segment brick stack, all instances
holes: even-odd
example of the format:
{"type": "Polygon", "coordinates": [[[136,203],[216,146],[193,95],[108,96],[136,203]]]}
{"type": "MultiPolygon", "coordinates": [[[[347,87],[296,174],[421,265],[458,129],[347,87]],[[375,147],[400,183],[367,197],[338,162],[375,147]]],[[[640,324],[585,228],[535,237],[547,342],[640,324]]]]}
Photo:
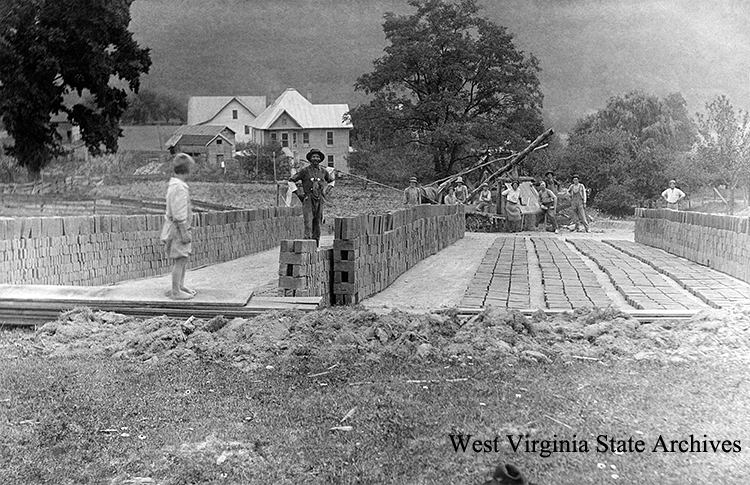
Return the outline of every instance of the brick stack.
{"type": "Polygon", "coordinates": [[[335,235],[333,250],[333,281],[334,303],[339,304],[352,304],[380,291],[390,285],[399,276],[421,260],[439,251],[464,236],[465,226],[464,206],[421,205],[412,208],[376,215],[365,215],[335,219],[334,225],[335,235]]]}
{"type": "Polygon", "coordinates": [[[635,242],[662,249],[672,254],[682,257],[725,273],[750,283],[750,220],[747,218],[692,212],[673,211],[664,209],[636,209],[635,242]]]}
{"type": "Polygon", "coordinates": [[[315,240],[297,239],[299,240],[282,240],[280,244],[279,275],[279,295],[288,297],[299,296],[303,297],[312,296],[322,296],[326,305],[332,303],[332,281],[331,277],[333,265],[333,249],[329,247],[325,248],[317,248],[315,240]]]}
{"type": "MultiPolygon", "coordinates": [[[[159,275],[170,271],[170,262],[166,257],[160,235],[163,224],[163,215],[99,216],[0,218],[0,284],[106,285],[124,280],[159,275]]],[[[272,248],[283,238],[298,237],[303,229],[300,208],[272,208],[195,214],[193,221],[194,252],[189,261],[192,267],[225,261],[272,248]]]]}

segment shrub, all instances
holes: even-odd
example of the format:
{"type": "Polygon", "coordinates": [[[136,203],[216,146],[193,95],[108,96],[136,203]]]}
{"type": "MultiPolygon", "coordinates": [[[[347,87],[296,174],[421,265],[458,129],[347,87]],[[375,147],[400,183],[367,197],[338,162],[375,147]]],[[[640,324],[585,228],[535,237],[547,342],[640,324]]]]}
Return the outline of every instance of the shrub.
{"type": "Polygon", "coordinates": [[[612,185],[607,187],[596,195],[593,205],[603,212],[616,217],[621,217],[633,215],[636,203],[635,198],[623,185],[612,185]]]}

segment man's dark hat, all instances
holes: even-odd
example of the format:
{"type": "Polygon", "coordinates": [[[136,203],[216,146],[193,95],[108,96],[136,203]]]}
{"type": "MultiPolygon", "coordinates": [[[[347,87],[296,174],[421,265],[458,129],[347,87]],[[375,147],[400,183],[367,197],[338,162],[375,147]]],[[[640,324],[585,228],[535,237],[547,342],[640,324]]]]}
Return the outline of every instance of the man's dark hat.
{"type": "Polygon", "coordinates": [[[554,175],[554,172],[551,170],[549,170],[545,172],[545,176],[550,174],[554,175]]]}
{"type": "Polygon", "coordinates": [[[580,178],[578,174],[573,174],[571,178],[577,178],[581,179],[580,178]]]}
{"type": "Polygon", "coordinates": [[[320,157],[321,161],[325,160],[325,156],[320,150],[316,149],[312,149],[306,154],[306,159],[311,162],[311,159],[312,155],[317,153],[320,157]]]}

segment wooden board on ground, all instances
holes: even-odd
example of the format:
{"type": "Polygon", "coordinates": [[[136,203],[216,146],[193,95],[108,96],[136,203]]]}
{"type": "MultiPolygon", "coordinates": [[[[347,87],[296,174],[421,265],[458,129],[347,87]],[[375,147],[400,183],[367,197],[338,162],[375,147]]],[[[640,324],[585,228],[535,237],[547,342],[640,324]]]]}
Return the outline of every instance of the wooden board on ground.
{"type": "Polygon", "coordinates": [[[78,306],[94,306],[102,304],[120,306],[130,305],[148,307],[193,307],[206,306],[241,307],[247,304],[253,295],[253,291],[233,291],[225,289],[211,289],[195,288],[198,293],[194,298],[189,300],[175,301],[166,296],[167,287],[149,285],[145,280],[142,286],[67,286],[45,285],[0,285],[0,302],[17,301],[30,303],[39,301],[78,306]]]}
{"type": "Polygon", "coordinates": [[[267,311],[280,310],[297,310],[306,312],[315,310],[321,307],[323,297],[269,297],[257,298],[253,297],[244,306],[199,305],[187,306],[144,306],[134,302],[127,303],[108,301],[104,300],[87,305],[79,304],[72,304],[59,300],[42,300],[30,301],[6,300],[0,299],[0,325],[39,325],[56,320],[60,313],[76,307],[85,306],[89,307],[93,310],[109,311],[126,315],[145,318],[165,315],[174,318],[188,318],[192,317],[209,319],[220,315],[226,318],[249,318],[267,311]]]}

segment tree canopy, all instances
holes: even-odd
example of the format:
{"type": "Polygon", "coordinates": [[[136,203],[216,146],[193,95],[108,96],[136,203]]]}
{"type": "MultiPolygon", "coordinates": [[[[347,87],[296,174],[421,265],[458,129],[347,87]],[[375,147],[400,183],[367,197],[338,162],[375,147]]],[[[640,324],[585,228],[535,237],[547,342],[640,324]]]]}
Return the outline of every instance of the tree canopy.
{"type": "Polygon", "coordinates": [[[612,97],[605,108],[578,121],[570,136],[568,145],[561,155],[557,169],[569,174],[576,172],[580,173],[595,199],[597,194],[615,194],[608,188],[617,186],[620,194],[627,193],[632,203],[656,200],[668,181],[675,176],[670,171],[681,157],[692,148],[696,136],[694,124],[688,113],[685,100],[680,93],[671,94],[664,98],[638,91],[633,91],[623,95],[612,97]]]}
{"type": "Polygon", "coordinates": [[[122,122],[126,124],[142,125],[146,124],[163,123],[169,123],[174,120],[183,123],[187,121],[187,110],[184,103],[173,97],[159,92],[147,89],[142,89],[137,93],[130,96],[129,104],[127,109],[122,116],[122,122]]]}
{"type": "Polygon", "coordinates": [[[149,50],[139,47],[128,30],[132,0],[7,0],[0,23],[0,116],[15,144],[6,149],[29,173],[32,178],[37,178],[42,168],[61,152],[61,140],[51,122],[52,116],[63,112],[73,124],[80,126],[82,139],[93,155],[116,151],[120,134],[119,121],[127,106],[127,93],[122,84],[134,92],[138,91],[141,74],[148,72],[151,62],[149,50]],[[93,104],[82,102],[67,106],[64,99],[71,93],[93,99],[93,104]]]}
{"type": "Polygon", "coordinates": [[[386,14],[383,29],[388,43],[384,56],[374,61],[374,71],[358,78],[354,88],[373,96],[372,102],[352,109],[351,116],[359,137],[387,148],[396,146],[415,145],[431,154],[436,174],[449,174],[460,162],[477,160],[478,152],[510,142],[512,148],[522,148],[544,131],[541,116],[542,96],[537,75],[540,69],[537,59],[518,50],[506,29],[478,15],[480,9],[475,0],[410,0],[409,4],[417,9],[412,15],[386,14]]]}
{"type": "Polygon", "coordinates": [[[737,187],[750,184],[750,113],[734,107],[726,96],[721,95],[706,104],[704,113],[696,114],[698,139],[695,150],[686,169],[702,179],[705,184],[712,186],[725,185],[730,191],[729,210],[734,211],[734,192],[737,187]]]}

